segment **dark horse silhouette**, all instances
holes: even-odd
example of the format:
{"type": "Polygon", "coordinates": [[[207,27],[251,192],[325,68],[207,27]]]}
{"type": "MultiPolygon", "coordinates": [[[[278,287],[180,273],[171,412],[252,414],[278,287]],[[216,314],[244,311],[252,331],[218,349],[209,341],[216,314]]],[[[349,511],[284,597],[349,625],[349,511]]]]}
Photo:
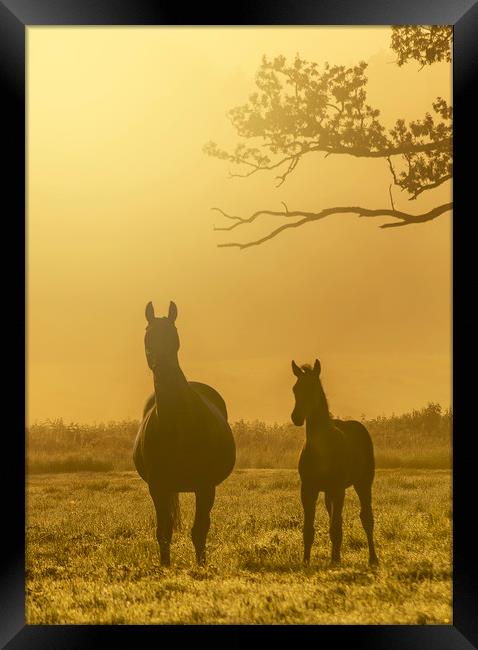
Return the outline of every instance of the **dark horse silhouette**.
{"type": "Polygon", "coordinates": [[[235,465],[235,444],[227,418],[226,404],[218,392],[206,384],[187,381],[179,365],[177,354],[180,344],[175,324],[177,309],[174,303],[170,303],[168,317],[155,318],[153,306],[150,301],[146,307],[147,327],[145,337],[145,349],[148,364],[154,374],[154,392],[147,401],[143,413],[143,419],[135,441],[133,456],[137,471],[147,483],[156,510],[157,526],[156,534],[160,550],[161,564],[170,565],[170,550],[173,528],[179,521],[179,492],[194,492],[196,497],[196,513],[191,533],[198,563],[203,564],[206,558],[205,549],[210,523],[210,514],[215,498],[215,487],[228,477],[235,465]]]}
{"type": "Polygon", "coordinates": [[[299,472],[301,480],[301,497],[304,513],[303,539],[304,543],[304,563],[309,565],[311,548],[314,537],[314,524],[316,504],[320,490],[325,493],[325,502],[330,520],[330,536],[332,545],[331,564],[339,564],[342,539],[342,512],[346,488],[353,485],[360,500],[361,507],[360,516],[368,541],[370,566],[378,565],[378,559],[374,548],[373,531],[374,522],[371,501],[371,492],[375,468],[373,445],[368,431],[359,421],[342,421],[330,417],[327,401],[319,378],[321,367],[319,360],[316,360],[313,368],[307,365],[300,367],[292,360],[292,368],[297,380],[293,388],[295,399],[295,406],[291,416],[292,422],[299,427],[306,421],[306,441],[299,460],[299,472]]]}

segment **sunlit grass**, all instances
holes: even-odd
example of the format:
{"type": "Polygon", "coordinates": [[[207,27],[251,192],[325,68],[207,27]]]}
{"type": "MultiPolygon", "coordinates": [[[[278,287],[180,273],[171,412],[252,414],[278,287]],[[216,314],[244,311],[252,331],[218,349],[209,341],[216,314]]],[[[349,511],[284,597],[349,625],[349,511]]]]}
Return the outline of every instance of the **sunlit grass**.
{"type": "Polygon", "coordinates": [[[145,484],[134,472],[88,473],[31,476],[28,481],[27,586],[27,623],[191,623],[317,623],[412,623],[451,623],[451,479],[449,471],[401,470],[378,470],[374,490],[377,550],[382,564],[376,573],[368,569],[366,540],[358,517],[358,500],[353,490],[348,490],[344,510],[343,566],[334,570],[328,567],[329,552],[328,523],[322,496],[317,512],[316,536],[310,568],[301,565],[301,534],[302,518],[297,470],[237,470],[218,489],[208,541],[209,563],[203,570],[196,567],[189,532],[194,512],[194,495],[181,494],[184,527],[174,538],[171,569],[161,569],[154,531],[154,510],[145,484]]]}

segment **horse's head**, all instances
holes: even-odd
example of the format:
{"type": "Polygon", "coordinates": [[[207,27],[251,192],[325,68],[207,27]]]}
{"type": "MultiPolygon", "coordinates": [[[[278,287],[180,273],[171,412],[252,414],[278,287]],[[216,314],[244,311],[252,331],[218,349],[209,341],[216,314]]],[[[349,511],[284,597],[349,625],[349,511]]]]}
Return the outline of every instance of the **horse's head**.
{"type": "Polygon", "coordinates": [[[293,374],[297,377],[297,381],[293,387],[293,391],[295,398],[295,405],[291,417],[292,422],[298,426],[302,426],[306,418],[311,414],[313,410],[320,406],[320,402],[323,394],[321,387],[319,378],[321,369],[321,364],[317,358],[313,367],[306,365],[300,367],[292,360],[292,366],[293,374]]]}
{"type": "Polygon", "coordinates": [[[170,302],[168,316],[166,317],[155,317],[153,305],[150,301],[146,307],[145,313],[148,323],[144,339],[146,356],[149,367],[154,371],[158,364],[162,360],[170,359],[175,357],[180,347],[179,337],[174,323],[177,316],[177,308],[174,302],[170,302]]]}

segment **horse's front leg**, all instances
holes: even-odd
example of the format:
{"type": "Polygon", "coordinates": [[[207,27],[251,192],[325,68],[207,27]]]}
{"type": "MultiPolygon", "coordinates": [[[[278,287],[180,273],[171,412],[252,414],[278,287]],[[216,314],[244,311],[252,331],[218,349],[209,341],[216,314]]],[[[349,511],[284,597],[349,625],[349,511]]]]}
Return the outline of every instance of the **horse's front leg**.
{"type": "Polygon", "coordinates": [[[172,538],[173,523],[172,508],[172,501],[173,497],[172,493],[167,492],[157,488],[150,486],[150,493],[154,503],[156,512],[156,535],[160,550],[161,565],[166,566],[170,566],[170,549],[172,538]]]}
{"type": "Polygon", "coordinates": [[[314,525],[316,505],[319,492],[317,488],[312,485],[305,483],[301,483],[301,497],[304,513],[303,538],[304,546],[304,552],[303,561],[305,565],[309,565],[311,549],[314,538],[314,525]]]}
{"type": "Polygon", "coordinates": [[[210,512],[213,506],[215,498],[215,486],[206,486],[195,491],[196,499],[196,506],[195,519],[191,532],[192,540],[195,548],[197,564],[204,565],[206,561],[206,540],[210,525],[210,512]]]}

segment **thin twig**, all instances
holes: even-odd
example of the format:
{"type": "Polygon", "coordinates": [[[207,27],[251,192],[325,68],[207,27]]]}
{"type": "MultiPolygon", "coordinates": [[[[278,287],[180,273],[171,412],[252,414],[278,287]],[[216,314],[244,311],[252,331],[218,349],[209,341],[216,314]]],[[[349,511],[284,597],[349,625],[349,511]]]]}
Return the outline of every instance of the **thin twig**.
{"type": "Polygon", "coordinates": [[[392,209],[393,210],[395,210],[393,199],[392,192],[392,184],[390,184],[389,187],[389,192],[390,198],[392,209]]]}

